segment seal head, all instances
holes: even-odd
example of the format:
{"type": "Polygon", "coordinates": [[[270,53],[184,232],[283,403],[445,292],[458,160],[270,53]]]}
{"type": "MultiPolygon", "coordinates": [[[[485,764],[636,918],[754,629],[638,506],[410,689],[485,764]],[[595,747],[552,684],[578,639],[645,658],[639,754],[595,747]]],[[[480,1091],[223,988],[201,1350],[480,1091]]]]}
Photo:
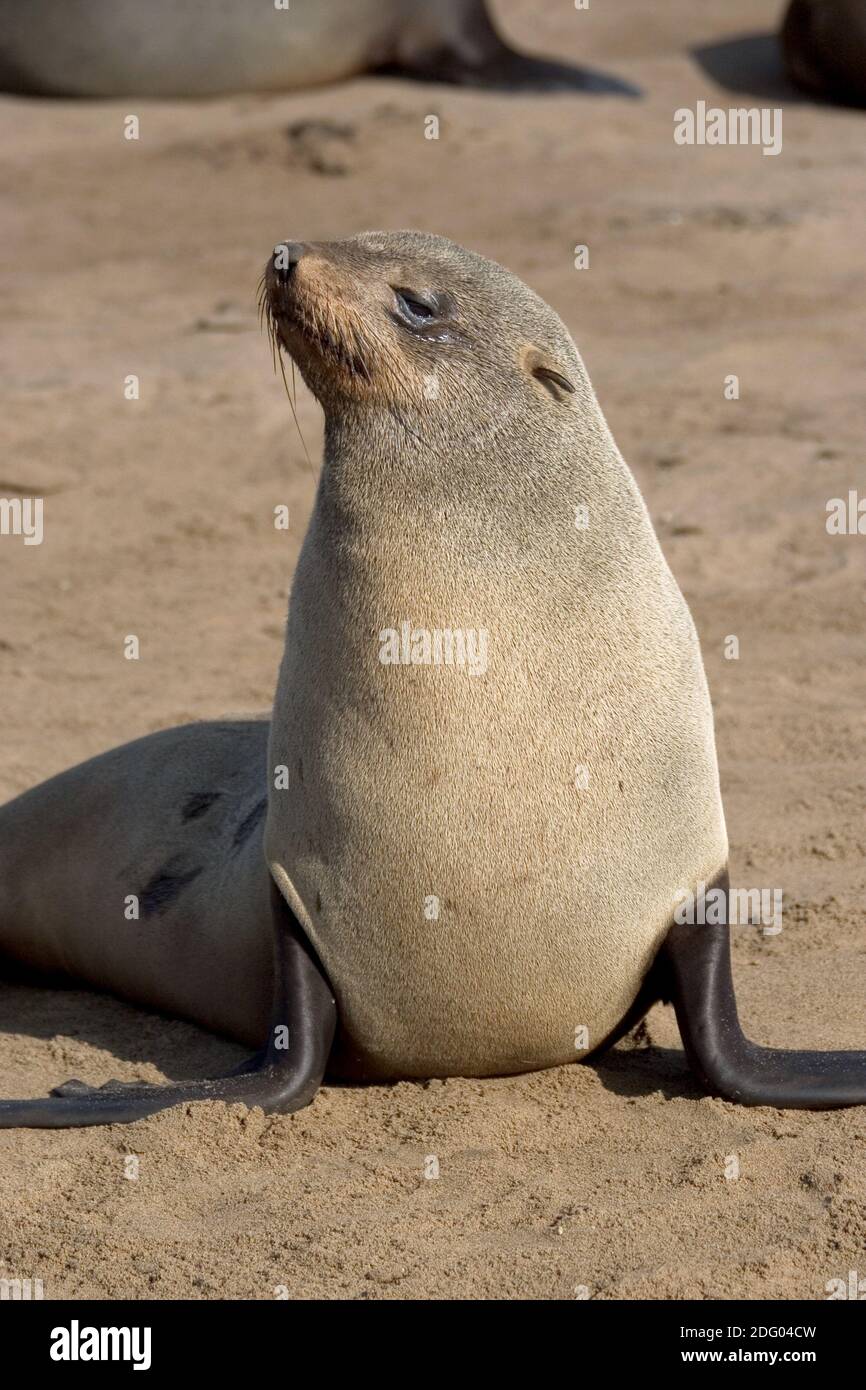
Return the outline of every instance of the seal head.
{"type": "Polygon", "coordinates": [[[511,400],[529,390],[562,402],[573,392],[582,371],[567,330],[537,295],[501,267],[442,238],[408,232],[367,234],[339,243],[279,242],[265,272],[264,293],[271,327],[277,341],[296,361],[303,377],[324,408],[373,406],[411,411],[418,422],[437,428],[437,415],[448,412],[448,436],[452,439],[458,411],[485,413],[491,394],[511,400]],[[491,331],[506,310],[507,333],[491,331]]]}

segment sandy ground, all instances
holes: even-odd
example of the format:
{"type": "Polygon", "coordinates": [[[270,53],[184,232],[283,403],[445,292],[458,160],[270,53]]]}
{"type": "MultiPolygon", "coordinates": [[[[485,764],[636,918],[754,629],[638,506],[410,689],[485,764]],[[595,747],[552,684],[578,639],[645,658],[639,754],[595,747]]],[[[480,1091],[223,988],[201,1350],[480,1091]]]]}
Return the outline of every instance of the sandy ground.
{"type": "MultiPolygon", "coordinates": [[[[865,483],[863,402],[866,161],[863,114],[803,104],[775,80],[765,43],[725,45],[773,30],[780,4],[742,0],[715,6],[618,0],[586,12],[513,0],[498,10],[513,39],[632,79],[642,99],[508,97],[370,78],[300,95],[187,104],[0,101],[2,183],[17,193],[3,211],[1,494],[45,497],[45,544],[0,538],[1,800],[112,744],[179,722],[269,706],[281,647],[286,594],[315,487],[255,319],[255,285],[268,250],[284,235],[338,237],[364,228],[413,226],[449,235],[509,264],[557,308],[571,327],[620,446],[636,474],[700,631],[715,708],[734,882],[783,887],[786,929],[775,938],[738,930],[734,960],[742,1014],[755,1038],[774,1045],[864,1046],[866,727],[863,649],[866,538],[826,535],[825,502],[865,483]],[[697,102],[784,106],[784,152],[674,145],[673,110],[697,102]],[[292,508],[290,535],[272,529],[276,503],[292,508]],[[139,633],[143,659],[123,660],[122,637],[139,633]],[[128,111],[141,115],[140,142],[121,138],[128,111]],[[590,245],[590,270],[572,269],[574,244],[590,245]],[[141,376],[141,401],[123,400],[126,374],[141,376]],[[441,117],[439,142],[423,139],[426,115],[441,117]],[[721,84],[732,62],[749,97],[721,84]],[[740,400],[723,398],[726,374],[740,376],[740,400]],[[728,635],[739,637],[739,661],[723,658],[728,635]]],[[[741,1109],[700,1095],[686,1072],[672,1011],[656,1007],[644,1029],[597,1063],[509,1079],[326,1089],[294,1118],[201,1105],[122,1129],[0,1133],[0,1276],[42,1278],[46,1296],[270,1298],[283,1285],[292,1297],[419,1298],[593,1298],[823,1298],[827,1279],[866,1269],[866,1110],[820,1114],[741,1109]],[[126,1154],[141,1156],[137,1180],[124,1177],[126,1154]],[[425,1156],[438,1157],[440,1178],[424,1179],[425,1156]],[[740,1178],[725,1179],[728,1156],[739,1158],[740,1178]]],[[[100,997],[0,987],[0,1095],[38,1094],[70,1075],[159,1079],[215,1070],[240,1055],[234,1046],[100,997]]],[[[314,462],[321,442],[318,406],[301,391],[300,420],[314,462]]]]}

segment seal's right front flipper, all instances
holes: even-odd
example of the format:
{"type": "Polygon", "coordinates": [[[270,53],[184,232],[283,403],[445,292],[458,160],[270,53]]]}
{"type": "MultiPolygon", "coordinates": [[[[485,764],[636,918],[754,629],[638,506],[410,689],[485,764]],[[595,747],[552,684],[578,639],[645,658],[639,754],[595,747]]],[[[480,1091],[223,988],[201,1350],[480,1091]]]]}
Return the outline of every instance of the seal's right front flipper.
{"type": "Polygon", "coordinates": [[[112,1081],[95,1088],[75,1079],[59,1087],[46,1099],[0,1100],[0,1128],[63,1128],[102,1124],[129,1123],[174,1106],[194,1101],[213,1100],[257,1106],[268,1112],[291,1113],[311,1102],[324,1077],[336,1027],[336,1003],[330,985],[289,908],[272,884],[271,896],[275,949],[275,983],[274,1022],[266,1047],[242,1069],[228,1076],[160,1085],[112,1081]]]}
{"type": "Polygon", "coordinates": [[[708,1091],[737,1103],[782,1108],[827,1109],[866,1104],[866,1051],[833,1052],[788,1051],[758,1046],[745,1037],[739,1024],[732,978],[729,925],[708,924],[674,924],[663,944],[659,964],[666,967],[667,984],[690,1065],[708,1091]]]}

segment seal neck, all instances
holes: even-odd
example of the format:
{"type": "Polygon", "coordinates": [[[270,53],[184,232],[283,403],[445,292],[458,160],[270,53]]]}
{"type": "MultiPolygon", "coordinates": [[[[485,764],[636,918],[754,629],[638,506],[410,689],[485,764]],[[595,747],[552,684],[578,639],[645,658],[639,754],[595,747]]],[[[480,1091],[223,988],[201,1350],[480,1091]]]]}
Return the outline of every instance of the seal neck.
{"type": "Polygon", "coordinates": [[[353,411],[351,417],[329,412],[325,419],[324,457],[317,501],[319,507],[326,505],[334,511],[352,514],[378,507],[391,514],[404,509],[418,511],[441,505],[443,500],[454,495],[454,459],[438,440],[423,437],[418,423],[399,411],[379,407],[353,411]]]}

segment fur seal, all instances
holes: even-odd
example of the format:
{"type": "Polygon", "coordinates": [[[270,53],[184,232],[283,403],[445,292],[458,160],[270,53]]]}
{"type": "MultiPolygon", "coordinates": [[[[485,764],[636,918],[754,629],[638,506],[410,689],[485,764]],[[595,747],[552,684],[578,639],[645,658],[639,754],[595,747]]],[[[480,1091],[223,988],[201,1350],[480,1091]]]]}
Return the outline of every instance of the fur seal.
{"type": "Polygon", "coordinates": [[[333,0],[294,0],[279,9],[269,0],[150,0],[143,5],[134,0],[0,0],[0,85],[6,90],[49,95],[92,97],[203,97],[246,91],[287,91],[340,80],[369,71],[383,71],[417,78],[509,90],[544,91],[569,90],[637,95],[631,84],[566,64],[517,53],[500,37],[483,0],[333,0]]]}
{"type": "Polygon", "coordinates": [[[788,74],[793,82],[813,95],[841,104],[866,107],[866,0],[791,0],[782,26],[781,45],[788,74]]]}
{"type": "Polygon", "coordinates": [[[506,269],[441,237],[389,231],[331,243],[280,243],[265,270],[265,306],[276,343],[290,353],[325,411],[325,463],[291,592],[285,648],[270,725],[202,724],[150,736],[62,774],[0,809],[0,951],[31,967],[65,972],[263,1048],[234,1076],[160,1086],[68,1083],[43,1100],[0,1101],[0,1126],[58,1126],[128,1121],[188,1099],[224,1098],[289,1112],[308,1101],[325,1075],[356,1080],[518,1072],[580,1059],[607,1046],[661,997],[673,1001],[688,1058],[706,1090],[745,1104],[821,1109],[866,1102],[866,1052],[787,1052],[755,1046],[741,1032],[734,999],[727,920],[727,847],[709,698],[694,622],[661,552],[639,491],[611,436],[574,343],[556,313],[506,269]],[[126,922],[121,904],[132,890],[144,908],[142,922],[126,922]],[[679,921],[674,907],[686,890],[696,899],[695,920],[679,921]]]}

